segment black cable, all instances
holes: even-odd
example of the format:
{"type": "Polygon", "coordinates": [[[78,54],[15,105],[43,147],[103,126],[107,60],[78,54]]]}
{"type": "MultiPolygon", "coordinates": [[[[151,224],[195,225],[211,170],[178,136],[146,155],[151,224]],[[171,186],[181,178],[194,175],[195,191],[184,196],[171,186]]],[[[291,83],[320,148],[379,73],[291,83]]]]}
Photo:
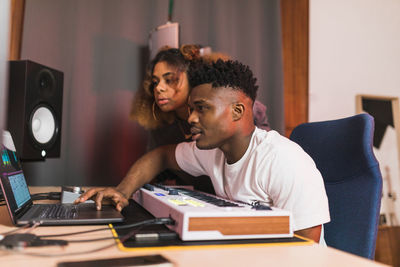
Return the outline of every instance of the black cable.
{"type": "MultiPolygon", "coordinates": [[[[13,250],[6,249],[0,246],[0,250],[11,252],[16,254],[20,254],[39,257],[51,257],[70,256],[86,254],[100,251],[106,249],[115,245],[114,241],[112,244],[86,251],[66,253],[51,254],[39,253],[32,253],[23,251],[13,250]]],[[[152,224],[151,221],[155,224],[174,224],[174,220],[170,218],[155,218],[157,219],[146,220],[141,222],[135,223],[129,225],[125,225],[121,228],[123,226],[119,226],[119,228],[114,227],[114,229],[122,229],[129,228],[126,226],[134,227],[138,226],[142,226],[152,224]]],[[[135,229],[120,238],[121,243],[122,243],[131,237],[139,229],[135,229]]],[[[89,231],[83,231],[81,232],[74,232],[78,234],[89,231]]],[[[97,230],[110,229],[108,228],[94,229],[97,230]]],[[[49,237],[50,235],[46,236],[40,236],[43,237],[49,237]]],[[[52,236],[58,236],[57,234],[52,236]]],[[[79,241],[82,242],[87,242],[85,241],[79,241]]],[[[71,242],[70,240],[66,242],[71,242]]],[[[73,234],[71,233],[66,235],[73,234]]]]}
{"type": "Polygon", "coordinates": [[[67,253],[50,254],[40,253],[34,253],[22,251],[5,249],[6,248],[0,247],[0,250],[13,253],[15,254],[19,254],[32,256],[41,257],[53,257],[68,256],[72,256],[86,254],[100,251],[106,249],[115,245],[114,241],[112,244],[101,247],[94,249],[86,251],[75,252],[67,253]]]}
{"type": "Polygon", "coordinates": [[[48,192],[44,193],[40,193],[32,194],[31,197],[33,201],[46,199],[55,200],[60,200],[61,198],[61,192],[48,192]]]}
{"type": "Polygon", "coordinates": [[[79,243],[83,242],[81,243],[88,242],[99,241],[111,239],[118,239],[118,237],[105,237],[103,238],[88,239],[74,240],[67,240],[68,243],[79,243]]]}
{"type": "Polygon", "coordinates": [[[5,236],[16,232],[24,229],[29,227],[30,225],[31,224],[27,224],[23,225],[20,227],[16,229],[11,230],[3,233],[0,233],[0,236],[5,236]]]}
{"type": "MultiPolygon", "coordinates": [[[[148,220],[143,221],[142,220],[143,224],[139,224],[142,226],[150,224],[159,225],[157,224],[173,225],[175,222],[172,218],[168,217],[163,217],[161,218],[150,219],[148,220]]],[[[129,228],[134,227],[133,224],[130,224],[128,225],[114,226],[115,229],[125,229],[129,228]]],[[[134,223],[137,224],[139,223],[134,223]]]]}
{"type": "MultiPolygon", "coordinates": [[[[117,226],[113,226],[114,229],[125,229],[134,227],[147,225],[152,224],[172,224],[175,222],[170,218],[154,218],[156,219],[151,219],[139,222],[126,225],[117,226]]],[[[57,237],[75,235],[93,232],[99,231],[106,230],[110,229],[110,227],[103,227],[105,228],[101,228],[84,231],[75,232],[62,234],[49,235],[45,235],[39,236],[42,238],[57,237]]]]}
{"type": "Polygon", "coordinates": [[[94,232],[99,231],[106,230],[110,229],[110,227],[106,227],[105,228],[91,229],[93,230],[82,231],[69,233],[59,234],[49,235],[45,235],[39,236],[43,238],[55,237],[68,236],[81,234],[94,232]]]}
{"type": "MultiPolygon", "coordinates": [[[[32,194],[31,197],[33,201],[42,200],[61,200],[61,192],[50,192],[46,193],[40,193],[32,194]]],[[[6,205],[6,203],[4,199],[0,199],[0,206],[6,205]],[[3,202],[4,200],[4,204],[3,202]]]]}
{"type": "MultiPolygon", "coordinates": [[[[40,200],[50,199],[51,200],[60,200],[61,198],[61,192],[48,192],[46,193],[40,193],[32,194],[31,197],[33,201],[40,200]]],[[[5,201],[6,200],[2,197],[0,197],[0,206],[6,204],[5,201]],[[3,202],[5,203],[2,203],[3,202]]]]}
{"type": "MultiPolygon", "coordinates": [[[[112,236],[112,237],[99,238],[95,239],[88,239],[72,240],[68,240],[68,242],[75,243],[84,242],[99,241],[109,239],[120,239],[121,241],[121,238],[117,236],[117,237],[112,236]]],[[[132,232],[134,234],[147,225],[147,224],[145,225],[140,225],[137,229],[133,229],[133,230],[127,233],[130,234],[132,232]]],[[[126,236],[122,236],[123,239],[126,236]]],[[[115,227],[114,228],[115,230],[115,227]]]]}

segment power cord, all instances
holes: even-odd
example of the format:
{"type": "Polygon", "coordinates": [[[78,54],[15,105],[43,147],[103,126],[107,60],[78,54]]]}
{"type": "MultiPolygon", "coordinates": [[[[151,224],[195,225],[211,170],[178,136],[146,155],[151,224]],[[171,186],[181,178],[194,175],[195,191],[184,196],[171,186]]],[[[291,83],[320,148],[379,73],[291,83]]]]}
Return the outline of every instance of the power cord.
{"type": "Polygon", "coordinates": [[[11,234],[4,237],[0,242],[0,246],[5,248],[6,249],[21,248],[34,246],[32,247],[56,245],[63,246],[68,245],[68,241],[63,240],[41,239],[40,237],[33,234],[28,233],[24,233],[18,234],[11,234]]]}
{"type": "Polygon", "coordinates": [[[33,201],[40,200],[48,199],[53,200],[60,200],[61,198],[61,192],[48,192],[46,193],[40,193],[32,194],[31,197],[33,201]]]}
{"type": "MultiPolygon", "coordinates": [[[[163,218],[158,218],[146,220],[139,222],[125,225],[115,226],[112,228],[117,229],[126,229],[135,227],[139,226],[152,225],[163,224],[168,225],[172,225],[176,222],[171,218],[167,217],[163,218]]],[[[43,237],[41,238],[57,237],[75,235],[93,232],[105,230],[109,230],[111,228],[107,227],[103,227],[105,228],[100,228],[91,230],[74,232],[70,233],[61,234],[49,235],[43,235],[39,237],[43,237]]]]}
{"type": "MultiPolygon", "coordinates": [[[[48,200],[46,199],[53,200],[61,200],[61,192],[49,192],[47,193],[42,193],[32,194],[31,197],[33,201],[42,200],[48,200]]],[[[0,196],[0,206],[2,206],[6,205],[6,203],[4,197],[0,196]]]]}
{"type": "MultiPolygon", "coordinates": [[[[55,235],[47,235],[37,236],[33,234],[6,234],[0,242],[0,250],[21,254],[33,256],[44,257],[52,257],[65,256],[80,255],[100,251],[106,249],[115,245],[115,243],[98,248],[86,251],[75,252],[69,253],[49,254],[43,253],[32,253],[21,250],[21,248],[32,246],[45,246],[54,245],[65,246],[72,241],[53,239],[45,239],[49,237],[67,236],[92,232],[104,230],[110,228],[99,228],[93,230],[76,232],[72,233],[63,234],[55,235]]],[[[138,227],[138,226],[142,227],[146,225],[159,224],[167,224],[172,225],[176,222],[171,218],[154,218],[156,219],[147,220],[136,223],[128,224],[130,225],[115,226],[114,229],[122,229],[138,227]]],[[[137,232],[138,229],[133,229],[127,234],[121,237],[119,241],[124,242],[137,232]]],[[[112,238],[98,238],[100,239],[86,240],[76,240],[72,242],[87,242],[101,240],[110,239],[112,238]]]]}
{"type": "Polygon", "coordinates": [[[4,239],[5,236],[22,230],[27,228],[31,226],[30,224],[26,224],[16,229],[11,230],[7,232],[0,233],[0,240],[4,239]]]}
{"type": "MultiPolygon", "coordinates": [[[[32,194],[31,197],[33,201],[40,200],[48,200],[46,199],[55,200],[61,200],[61,192],[48,192],[46,193],[40,193],[32,194]]],[[[0,206],[2,206],[6,205],[6,202],[3,196],[1,194],[0,197],[0,206]]]]}

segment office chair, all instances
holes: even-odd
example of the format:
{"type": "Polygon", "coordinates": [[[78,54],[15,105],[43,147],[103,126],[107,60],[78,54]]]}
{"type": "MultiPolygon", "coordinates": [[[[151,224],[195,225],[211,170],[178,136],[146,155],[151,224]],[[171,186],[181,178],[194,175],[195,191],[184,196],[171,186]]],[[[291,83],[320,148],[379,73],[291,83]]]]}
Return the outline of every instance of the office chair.
{"type": "Polygon", "coordinates": [[[373,117],[367,114],[361,114],[342,119],[320,122],[305,123],[296,127],[289,138],[298,144],[312,157],[323,177],[328,198],[331,221],[324,226],[326,245],[370,259],[374,258],[379,218],[382,189],[382,179],[379,164],[374,155],[372,148],[373,143],[374,121],[373,117]]]}

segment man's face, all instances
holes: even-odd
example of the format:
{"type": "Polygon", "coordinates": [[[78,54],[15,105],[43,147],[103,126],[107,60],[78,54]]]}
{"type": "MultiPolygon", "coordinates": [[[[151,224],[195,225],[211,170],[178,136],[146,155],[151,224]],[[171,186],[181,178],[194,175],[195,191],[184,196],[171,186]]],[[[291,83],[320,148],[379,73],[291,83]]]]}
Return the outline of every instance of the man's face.
{"type": "Polygon", "coordinates": [[[223,146],[228,143],[230,138],[234,133],[234,128],[232,114],[232,99],[234,99],[234,94],[230,88],[221,87],[219,88],[212,88],[211,84],[203,84],[193,88],[189,97],[189,105],[191,112],[188,121],[191,125],[192,139],[196,141],[196,146],[200,149],[211,149],[223,146]]]}

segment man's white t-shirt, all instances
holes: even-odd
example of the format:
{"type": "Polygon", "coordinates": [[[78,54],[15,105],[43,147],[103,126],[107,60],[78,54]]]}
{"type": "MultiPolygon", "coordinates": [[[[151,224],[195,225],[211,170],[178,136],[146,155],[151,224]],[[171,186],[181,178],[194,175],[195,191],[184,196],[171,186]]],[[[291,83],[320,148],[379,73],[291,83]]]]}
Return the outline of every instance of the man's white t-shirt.
{"type": "MultiPolygon", "coordinates": [[[[207,175],[211,178],[217,196],[251,204],[254,201],[260,201],[275,207],[291,211],[293,215],[293,225],[295,231],[323,224],[330,221],[328,202],[322,177],[310,156],[298,145],[275,131],[266,131],[256,128],[252,135],[249,146],[241,159],[233,164],[228,164],[224,155],[220,149],[202,150],[198,149],[195,142],[183,143],[178,144],[175,154],[178,165],[181,169],[194,176],[207,175]]],[[[324,243],[322,233],[320,243],[324,243]]]]}

